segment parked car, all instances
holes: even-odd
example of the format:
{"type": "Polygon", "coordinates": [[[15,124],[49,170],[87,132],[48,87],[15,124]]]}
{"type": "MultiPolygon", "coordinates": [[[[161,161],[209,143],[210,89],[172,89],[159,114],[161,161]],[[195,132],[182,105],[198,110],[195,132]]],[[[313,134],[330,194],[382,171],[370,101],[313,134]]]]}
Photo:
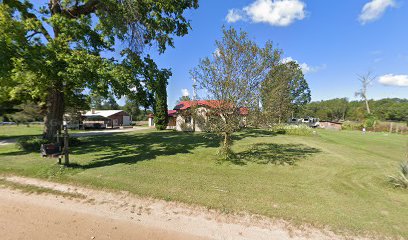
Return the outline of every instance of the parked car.
{"type": "Polygon", "coordinates": [[[0,126],[5,125],[16,125],[16,123],[14,122],[0,122],[0,126]]]}

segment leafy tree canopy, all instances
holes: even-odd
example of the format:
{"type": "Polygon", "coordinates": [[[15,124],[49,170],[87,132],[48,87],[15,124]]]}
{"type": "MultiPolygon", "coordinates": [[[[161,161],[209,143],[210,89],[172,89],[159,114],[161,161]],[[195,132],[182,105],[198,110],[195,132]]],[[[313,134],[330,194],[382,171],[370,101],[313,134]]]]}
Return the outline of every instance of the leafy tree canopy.
{"type": "Polygon", "coordinates": [[[65,108],[74,102],[73,98],[81,98],[82,91],[89,89],[103,96],[107,96],[111,93],[118,97],[125,95],[134,95],[147,105],[149,96],[146,82],[154,78],[146,76],[145,68],[150,68],[149,72],[160,71],[149,56],[143,54],[144,46],[156,46],[159,52],[163,53],[168,46],[174,47],[173,37],[187,34],[191,24],[183,15],[185,10],[198,7],[198,0],[74,0],[50,0],[44,6],[34,6],[30,1],[10,0],[3,0],[0,4],[0,71],[0,102],[11,99],[29,100],[36,99],[44,103],[46,109],[45,128],[45,137],[49,138],[53,136],[61,123],[65,108]],[[119,45],[123,47],[118,58],[114,53],[119,45]]]}

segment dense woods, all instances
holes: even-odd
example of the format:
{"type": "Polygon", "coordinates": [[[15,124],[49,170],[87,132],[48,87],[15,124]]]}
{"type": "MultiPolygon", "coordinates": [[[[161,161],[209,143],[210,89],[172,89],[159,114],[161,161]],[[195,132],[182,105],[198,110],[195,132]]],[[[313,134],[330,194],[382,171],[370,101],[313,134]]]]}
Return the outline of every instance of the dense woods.
{"type": "MultiPolygon", "coordinates": [[[[340,120],[361,121],[367,118],[365,101],[350,101],[346,98],[337,98],[335,99],[312,102],[306,105],[302,110],[299,117],[310,116],[319,118],[322,120],[338,121],[340,120]]],[[[390,98],[378,100],[370,100],[368,101],[371,111],[371,116],[379,120],[394,121],[408,121],[408,99],[390,98]]]]}

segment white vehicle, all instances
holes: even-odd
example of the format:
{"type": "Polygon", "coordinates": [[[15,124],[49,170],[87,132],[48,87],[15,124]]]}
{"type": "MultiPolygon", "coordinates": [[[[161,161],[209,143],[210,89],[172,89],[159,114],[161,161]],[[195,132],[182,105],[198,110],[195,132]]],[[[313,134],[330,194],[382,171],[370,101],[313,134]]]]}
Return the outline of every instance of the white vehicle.
{"type": "Polygon", "coordinates": [[[315,128],[319,126],[319,120],[318,118],[306,117],[304,118],[298,118],[300,119],[294,118],[290,118],[288,122],[289,124],[293,124],[298,125],[303,124],[313,128],[315,128]]]}
{"type": "Polygon", "coordinates": [[[308,118],[303,118],[301,119],[301,123],[304,124],[308,125],[310,127],[315,128],[319,126],[319,120],[320,119],[316,118],[306,117],[308,118]]]}

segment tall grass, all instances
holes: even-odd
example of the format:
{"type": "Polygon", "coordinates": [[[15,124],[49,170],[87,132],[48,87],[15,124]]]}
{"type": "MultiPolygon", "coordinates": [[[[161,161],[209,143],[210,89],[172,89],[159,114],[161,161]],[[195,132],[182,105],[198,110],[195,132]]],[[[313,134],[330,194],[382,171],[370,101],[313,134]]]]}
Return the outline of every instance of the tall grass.
{"type": "Polygon", "coordinates": [[[408,189],[408,161],[405,162],[400,164],[399,174],[396,176],[390,176],[390,182],[395,186],[393,187],[402,188],[408,189]]]}
{"type": "Polygon", "coordinates": [[[293,135],[300,136],[310,136],[316,133],[313,129],[305,125],[293,125],[280,124],[273,126],[271,130],[276,133],[279,134],[293,135]]]}

